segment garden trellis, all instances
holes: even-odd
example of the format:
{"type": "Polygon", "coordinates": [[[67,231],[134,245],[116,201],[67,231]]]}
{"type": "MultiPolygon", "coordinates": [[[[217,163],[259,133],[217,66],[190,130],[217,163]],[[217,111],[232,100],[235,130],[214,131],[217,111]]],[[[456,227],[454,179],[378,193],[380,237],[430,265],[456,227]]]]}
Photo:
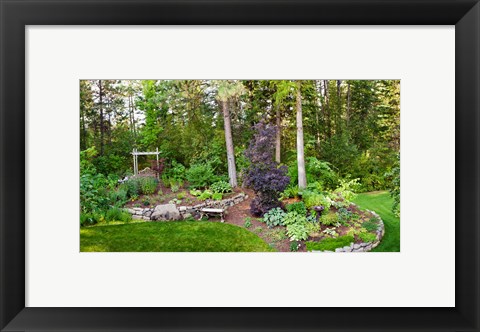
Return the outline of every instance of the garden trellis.
{"type": "Polygon", "coordinates": [[[133,158],[133,165],[134,175],[138,175],[138,156],[141,155],[156,155],[156,158],[157,168],[159,168],[159,156],[160,152],[157,147],[156,151],[150,152],[142,152],[136,151],[138,150],[134,148],[132,152],[133,158]]]}

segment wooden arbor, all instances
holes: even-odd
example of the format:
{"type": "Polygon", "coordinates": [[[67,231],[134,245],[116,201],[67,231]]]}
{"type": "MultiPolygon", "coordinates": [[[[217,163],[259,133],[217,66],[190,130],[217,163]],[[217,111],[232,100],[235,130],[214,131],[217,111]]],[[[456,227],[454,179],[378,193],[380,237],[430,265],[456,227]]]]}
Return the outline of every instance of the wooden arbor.
{"type": "Polygon", "coordinates": [[[160,153],[157,147],[156,151],[152,152],[139,152],[135,147],[132,152],[133,158],[133,165],[134,175],[138,175],[138,156],[141,155],[156,155],[156,171],[160,173],[161,166],[160,164],[159,155],[160,153]]]}

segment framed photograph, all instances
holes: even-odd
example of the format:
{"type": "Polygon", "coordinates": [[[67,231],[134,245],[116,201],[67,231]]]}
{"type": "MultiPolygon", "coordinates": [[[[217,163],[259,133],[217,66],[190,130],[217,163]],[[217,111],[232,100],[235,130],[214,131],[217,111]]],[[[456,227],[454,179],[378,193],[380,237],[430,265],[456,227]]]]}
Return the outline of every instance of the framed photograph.
{"type": "Polygon", "coordinates": [[[478,331],[478,146],[480,6],[477,1],[375,2],[346,0],[338,2],[226,1],[209,2],[131,1],[2,1],[1,154],[1,331],[38,330],[297,330],[478,331]]]}

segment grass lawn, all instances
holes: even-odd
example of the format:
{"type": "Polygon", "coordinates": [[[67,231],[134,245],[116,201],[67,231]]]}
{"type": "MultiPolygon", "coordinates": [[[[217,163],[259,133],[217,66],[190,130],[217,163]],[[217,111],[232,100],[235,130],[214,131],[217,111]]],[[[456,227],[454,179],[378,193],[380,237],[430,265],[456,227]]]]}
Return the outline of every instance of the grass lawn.
{"type": "Polygon", "coordinates": [[[361,193],[352,201],[355,203],[362,209],[366,209],[374,211],[379,214],[383,221],[385,226],[385,235],[380,243],[372,252],[400,252],[400,219],[393,214],[391,210],[393,200],[387,191],[380,191],[382,192],[361,193]]]}
{"type": "Polygon", "coordinates": [[[80,232],[80,251],[85,252],[259,252],[274,251],[269,245],[256,235],[238,226],[222,223],[203,221],[182,221],[178,222],[142,222],[113,225],[99,225],[88,227],[81,227],[80,232]]]}

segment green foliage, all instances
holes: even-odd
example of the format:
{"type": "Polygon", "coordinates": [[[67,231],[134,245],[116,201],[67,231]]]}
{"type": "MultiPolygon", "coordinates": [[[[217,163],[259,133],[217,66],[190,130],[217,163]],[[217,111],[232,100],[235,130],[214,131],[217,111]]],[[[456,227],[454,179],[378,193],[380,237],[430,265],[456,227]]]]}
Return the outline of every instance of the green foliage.
{"type": "Polygon", "coordinates": [[[314,250],[327,251],[335,251],[336,248],[342,248],[346,246],[350,246],[353,241],[354,243],[354,238],[351,236],[340,236],[342,237],[332,238],[326,238],[319,242],[306,242],[306,247],[308,251],[314,250]]]}
{"type": "Polygon", "coordinates": [[[338,237],[338,234],[334,228],[327,228],[321,233],[323,233],[333,238],[334,238],[338,237]]]}
{"type": "Polygon", "coordinates": [[[191,191],[190,189],[190,194],[193,196],[197,197],[201,195],[202,193],[202,191],[201,190],[193,189],[191,191]]]}
{"type": "Polygon", "coordinates": [[[358,236],[361,232],[362,234],[362,229],[360,228],[355,227],[351,227],[347,230],[346,235],[354,237],[354,236],[358,236]]]}
{"type": "Polygon", "coordinates": [[[198,196],[198,199],[203,201],[209,199],[213,198],[212,197],[212,192],[208,190],[205,190],[202,194],[198,196]]]}
{"type": "Polygon", "coordinates": [[[215,178],[212,167],[208,164],[193,164],[186,172],[186,177],[189,183],[190,187],[195,188],[193,189],[200,188],[205,188],[213,182],[215,178]]]}
{"type": "Polygon", "coordinates": [[[176,162],[178,161],[173,160],[171,164],[171,167],[168,168],[163,172],[162,177],[165,176],[165,178],[171,179],[177,182],[185,180],[185,176],[186,170],[185,166],[180,163],[176,162]]]}
{"type": "Polygon", "coordinates": [[[250,228],[252,225],[251,219],[247,217],[245,220],[244,227],[246,228],[250,228]]]}
{"type": "Polygon", "coordinates": [[[362,226],[364,228],[368,231],[371,232],[376,231],[378,228],[379,221],[378,218],[373,217],[363,223],[362,226]]]}
{"type": "Polygon", "coordinates": [[[255,228],[254,231],[254,232],[258,234],[262,232],[263,230],[263,228],[259,226],[255,228]]]}
{"type": "Polygon", "coordinates": [[[317,182],[316,181],[320,182],[323,188],[332,190],[337,187],[338,181],[338,176],[332,168],[332,166],[329,162],[321,161],[314,157],[307,157],[305,162],[306,164],[306,169],[307,183],[317,182]]]}
{"type": "Polygon", "coordinates": [[[339,187],[335,189],[335,192],[341,195],[345,200],[345,201],[349,202],[356,197],[356,192],[360,186],[358,177],[357,178],[352,180],[344,179],[340,179],[340,183],[339,187]]]}
{"type": "Polygon", "coordinates": [[[171,191],[174,193],[178,192],[180,188],[178,184],[177,183],[173,183],[172,185],[171,183],[171,191]]]}
{"type": "Polygon", "coordinates": [[[182,200],[186,197],[186,192],[183,191],[177,194],[177,199],[182,200]]]}
{"type": "Polygon", "coordinates": [[[139,181],[140,185],[140,190],[142,194],[148,195],[153,194],[156,190],[158,182],[158,180],[154,177],[140,177],[138,181],[139,181]]]}
{"type": "Polygon", "coordinates": [[[111,225],[87,227],[82,227],[80,231],[80,252],[86,252],[90,251],[97,252],[269,252],[273,251],[261,238],[244,228],[229,224],[204,221],[184,221],[180,222],[154,222],[128,223],[120,225],[111,225]]]}
{"type": "Polygon", "coordinates": [[[222,193],[214,192],[212,195],[212,199],[215,200],[219,201],[220,200],[222,199],[222,193]]]}
{"type": "Polygon", "coordinates": [[[297,252],[301,245],[298,241],[292,241],[290,244],[290,251],[293,252],[297,252]]]}
{"type": "Polygon", "coordinates": [[[389,190],[390,188],[390,194],[393,199],[392,211],[396,217],[400,217],[400,154],[398,154],[397,159],[391,171],[386,173],[385,175],[390,181],[389,190]]]}
{"type": "Polygon", "coordinates": [[[210,186],[210,190],[214,193],[219,193],[223,194],[224,193],[228,193],[232,191],[232,189],[229,183],[225,181],[217,181],[210,186]]]}
{"type": "Polygon", "coordinates": [[[314,235],[319,233],[321,229],[321,225],[319,223],[315,223],[309,222],[305,224],[309,235],[310,236],[314,235]]]}
{"type": "Polygon", "coordinates": [[[287,234],[289,237],[291,241],[298,241],[305,240],[307,239],[309,235],[309,231],[307,227],[305,222],[296,222],[298,223],[294,223],[287,225],[287,234]]]}
{"type": "Polygon", "coordinates": [[[287,237],[286,232],[284,228],[271,228],[273,229],[268,229],[265,233],[266,236],[270,238],[273,242],[277,242],[282,240],[287,239],[287,237]]]}
{"type": "Polygon", "coordinates": [[[138,196],[140,191],[141,186],[139,180],[139,178],[130,178],[120,186],[122,187],[120,188],[125,188],[127,192],[127,196],[131,198],[131,197],[138,196]]]}
{"type": "Polygon", "coordinates": [[[127,212],[119,208],[113,207],[115,208],[111,208],[106,211],[105,220],[108,221],[118,221],[127,222],[131,220],[131,215],[127,212]]]}
{"type": "Polygon", "coordinates": [[[346,224],[350,221],[354,220],[358,220],[360,216],[359,215],[344,207],[340,207],[342,208],[339,208],[336,214],[340,223],[345,225],[346,224]]]}
{"type": "Polygon", "coordinates": [[[329,197],[322,194],[320,194],[313,192],[307,191],[303,193],[303,197],[306,208],[310,209],[316,206],[323,206],[324,208],[323,212],[321,213],[325,214],[328,213],[332,203],[332,201],[329,197]]]}
{"type": "Polygon", "coordinates": [[[374,242],[376,239],[376,234],[371,233],[367,232],[362,232],[357,236],[364,242],[374,242]]]}
{"type": "Polygon", "coordinates": [[[265,213],[263,217],[263,221],[266,223],[267,227],[271,228],[272,227],[284,225],[284,221],[286,214],[281,208],[277,207],[270,210],[266,213],[265,213]]]}
{"type": "Polygon", "coordinates": [[[331,212],[329,213],[322,214],[322,215],[320,218],[320,223],[327,226],[335,225],[336,224],[340,222],[336,213],[331,212]]]}
{"type": "Polygon", "coordinates": [[[295,202],[287,205],[286,208],[287,212],[295,212],[299,214],[300,215],[306,215],[307,211],[305,204],[301,201],[297,202],[295,202]]]}
{"type": "Polygon", "coordinates": [[[289,212],[285,215],[284,220],[284,225],[290,225],[300,223],[306,223],[307,221],[306,216],[302,215],[299,215],[297,212],[293,211],[294,212],[289,212]]]}
{"type": "Polygon", "coordinates": [[[281,199],[290,198],[295,198],[299,196],[299,191],[298,186],[294,185],[290,185],[282,192],[281,197],[281,199]]]}
{"type": "Polygon", "coordinates": [[[150,204],[150,200],[148,199],[144,199],[142,203],[143,203],[144,206],[149,206],[150,204]]]}

